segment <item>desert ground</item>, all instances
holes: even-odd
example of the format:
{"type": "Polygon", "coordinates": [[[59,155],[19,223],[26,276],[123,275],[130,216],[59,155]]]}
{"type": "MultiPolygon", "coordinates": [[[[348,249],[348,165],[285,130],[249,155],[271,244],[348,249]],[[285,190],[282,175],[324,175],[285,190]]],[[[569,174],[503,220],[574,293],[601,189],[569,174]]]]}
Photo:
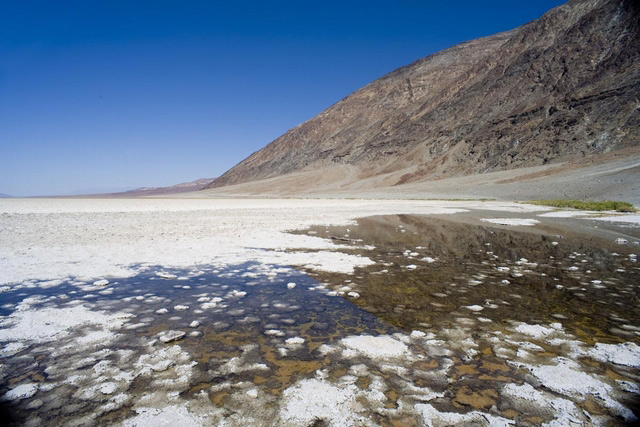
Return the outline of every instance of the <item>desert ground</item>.
{"type": "Polygon", "coordinates": [[[193,194],[178,198],[132,199],[0,199],[0,391],[3,417],[20,425],[332,425],[623,425],[639,419],[640,316],[638,306],[640,219],[639,215],[567,211],[506,201],[452,200],[200,198],[193,194]]]}
{"type": "Polygon", "coordinates": [[[635,147],[585,157],[580,159],[563,162],[557,162],[541,166],[517,168],[503,171],[449,177],[427,176],[414,182],[396,185],[404,175],[417,171],[411,167],[367,178],[367,171],[352,165],[338,165],[319,170],[301,171],[272,178],[185,194],[181,197],[280,197],[418,199],[436,198],[441,199],[462,198],[467,199],[488,198],[507,201],[513,200],[558,199],[622,200],[640,206],[640,149],[635,147]]]}

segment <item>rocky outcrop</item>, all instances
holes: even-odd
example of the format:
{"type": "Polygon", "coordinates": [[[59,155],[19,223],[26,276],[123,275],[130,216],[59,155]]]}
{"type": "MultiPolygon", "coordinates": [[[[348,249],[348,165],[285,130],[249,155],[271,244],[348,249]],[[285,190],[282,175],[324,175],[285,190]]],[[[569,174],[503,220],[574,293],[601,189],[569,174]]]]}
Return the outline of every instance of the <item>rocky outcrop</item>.
{"type": "Polygon", "coordinates": [[[308,121],[292,129],[212,182],[207,189],[263,179],[301,171],[318,170],[331,165],[348,164],[357,168],[356,180],[390,172],[407,171],[398,175],[397,184],[420,180],[546,164],[627,147],[640,145],[640,5],[637,0],[574,0],[552,10],[537,20],[511,31],[461,44],[398,69],[355,92],[308,121]]]}

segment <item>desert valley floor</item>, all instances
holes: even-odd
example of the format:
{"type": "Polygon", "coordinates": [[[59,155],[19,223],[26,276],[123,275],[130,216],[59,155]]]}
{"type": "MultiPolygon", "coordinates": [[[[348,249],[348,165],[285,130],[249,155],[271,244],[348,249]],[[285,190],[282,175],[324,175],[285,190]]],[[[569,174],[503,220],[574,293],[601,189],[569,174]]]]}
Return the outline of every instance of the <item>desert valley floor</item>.
{"type": "Polygon", "coordinates": [[[0,199],[0,375],[1,417],[18,425],[202,425],[257,426],[430,425],[623,425],[636,422],[640,413],[640,308],[638,303],[640,220],[639,215],[564,211],[524,204],[492,201],[288,199],[139,199],[0,199]]]}

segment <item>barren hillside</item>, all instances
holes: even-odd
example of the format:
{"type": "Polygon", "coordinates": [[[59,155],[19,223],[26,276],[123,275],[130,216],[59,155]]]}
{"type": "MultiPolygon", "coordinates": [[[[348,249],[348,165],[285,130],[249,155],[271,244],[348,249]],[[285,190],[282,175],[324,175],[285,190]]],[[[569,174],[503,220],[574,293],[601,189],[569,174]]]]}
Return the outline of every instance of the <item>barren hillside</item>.
{"type": "MultiPolygon", "coordinates": [[[[464,43],[400,68],[360,89],[308,121],[292,129],[215,180],[207,188],[213,188],[276,177],[296,172],[322,171],[333,166],[346,166],[352,182],[385,175],[394,177],[391,185],[534,166],[579,159],[587,155],[640,145],[640,2],[633,0],[575,0],[552,10],[539,19],[511,31],[464,43]]],[[[345,176],[336,176],[343,183],[345,176]]]]}

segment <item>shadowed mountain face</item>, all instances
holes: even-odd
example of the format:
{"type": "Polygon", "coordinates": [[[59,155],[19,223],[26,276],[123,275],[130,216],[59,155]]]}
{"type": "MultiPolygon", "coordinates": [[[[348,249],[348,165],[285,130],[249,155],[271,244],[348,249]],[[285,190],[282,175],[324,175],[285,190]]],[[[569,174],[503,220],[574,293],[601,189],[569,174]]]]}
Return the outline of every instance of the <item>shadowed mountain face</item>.
{"type": "Polygon", "coordinates": [[[212,182],[207,189],[268,178],[294,172],[318,170],[328,166],[349,165],[356,171],[354,180],[392,172],[398,175],[395,185],[420,180],[548,164],[640,144],[640,3],[636,0],[575,0],[552,10],[539,19],[511,31],[461,44],[394,71],[355,92],[308,121],[292,129],[212,182]]]}

